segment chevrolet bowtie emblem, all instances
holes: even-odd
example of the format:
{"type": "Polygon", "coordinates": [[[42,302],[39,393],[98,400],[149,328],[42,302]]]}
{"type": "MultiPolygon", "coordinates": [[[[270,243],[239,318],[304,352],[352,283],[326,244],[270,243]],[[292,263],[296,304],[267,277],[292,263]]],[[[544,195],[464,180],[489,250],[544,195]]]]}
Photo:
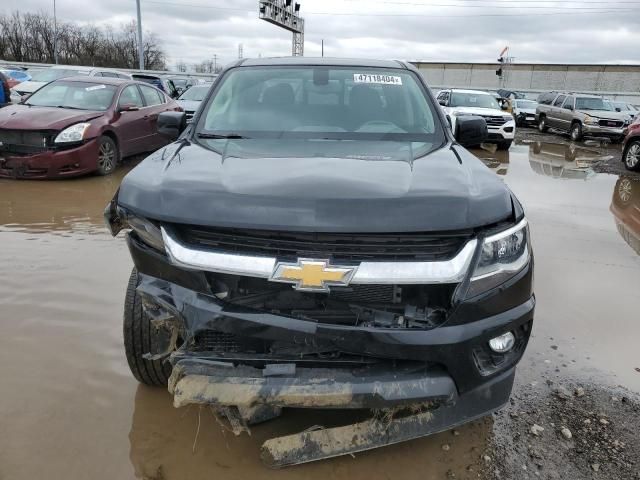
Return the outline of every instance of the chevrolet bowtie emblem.
{"type": "Polygon", "coordinates": [[[279,262],[274,269],[273,273],[270,280],[280,282],[289,283],[293,284],[296,290],[320,292],[328,292],[330,286],[344,286],[348,285],[356,271],[357,267],[340,267],[330,265],[329,260],[306,259],[300,258],[297,263],[291,263],[279,262]]]}

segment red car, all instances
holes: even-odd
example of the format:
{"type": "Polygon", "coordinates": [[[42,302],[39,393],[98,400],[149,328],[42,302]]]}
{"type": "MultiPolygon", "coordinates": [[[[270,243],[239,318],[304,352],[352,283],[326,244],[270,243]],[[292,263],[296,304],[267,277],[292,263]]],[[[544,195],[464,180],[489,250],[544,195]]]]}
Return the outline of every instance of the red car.
{"type": "Polygon", "coordinates": [[[107,175],[114,171],[118,162],[124,157],[155,150],[165,145],[169,142],[156,132],[156,121],[159,113],[166,111],[181,111],[179,105],[158,89],[145,83],[122,79],[99,77],[74,77],[54,81],[42,87],[21,103],[0,109],[0,177],[34,179],[74,177],[94,172],[100,175],[107,175]]]}
{"type": "Polygon", "coordinates": [[[624,141],[623,150],[623,156],[622,158],[626,168],[632,171],[640,171],[640,115],[629,127],[627,134],[624,141]]]}

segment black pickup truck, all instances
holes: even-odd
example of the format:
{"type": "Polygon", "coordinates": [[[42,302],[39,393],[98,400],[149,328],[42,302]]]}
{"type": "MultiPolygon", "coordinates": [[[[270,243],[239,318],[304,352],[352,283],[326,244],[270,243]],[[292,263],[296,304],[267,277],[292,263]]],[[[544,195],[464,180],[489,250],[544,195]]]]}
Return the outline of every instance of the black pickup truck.
{"type": "Polygon", "coordinates": [[[488,134],[482,117],[460,117],[455,138],[419,71],[403,62],[332,59],[289,58],[242,60],[227,68],[218,78],[189,126],[181,112],[161,113],[158,130],[175,141],[147,158],[128,174],[104,215],[113,235],[124,229],[135,266],[127,290],[124,320],[125,351],[134,377],[148,385],[168,385],[176,406],[205,403],[227,418],[238,434],[252,423],[278,416],[283,408],[367,409],[385,413],[354,424],[272,439],[263,444],[263,458],[270,466],[282,466],[365,450],[445,430],[488,414],[508,402],[517,365],[530,338],[535,301],[533,293],[533,259],[527,222],[522,206],[505,184],[462,146],[480,144],[488,134]]]}

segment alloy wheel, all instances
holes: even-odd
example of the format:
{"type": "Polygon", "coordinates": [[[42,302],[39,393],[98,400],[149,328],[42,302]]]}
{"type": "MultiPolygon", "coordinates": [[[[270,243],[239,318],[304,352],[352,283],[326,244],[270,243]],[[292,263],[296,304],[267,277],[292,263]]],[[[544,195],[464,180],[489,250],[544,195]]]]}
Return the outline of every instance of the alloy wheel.
{"type": "Polygon", "coordinates": [[[627,152],[625,159],[625,162],[628,168],[632,169],[636,167],[640,161],[640,142],[634,142],[630,147],[627,152]]]}
{"type": "Polygon", "coordinates": [[[112,171],[115,166],[115,150],[110,142],[103,142],[100,146],[99,150],[98,161],[99,165],[103,171],[107,172],[112,171]]]}

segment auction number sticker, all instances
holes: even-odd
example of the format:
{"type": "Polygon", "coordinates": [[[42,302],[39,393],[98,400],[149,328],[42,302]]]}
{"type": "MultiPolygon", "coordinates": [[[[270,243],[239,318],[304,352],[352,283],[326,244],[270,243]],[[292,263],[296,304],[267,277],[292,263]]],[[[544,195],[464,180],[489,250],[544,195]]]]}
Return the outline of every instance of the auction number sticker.
{"type": "Polygon", "coordinates": [[[106,86],[102,84],[98,85],[97,85],[85,88],[86,91],[93,91],[103,89],[107,88],[106,87],[106,86]]]}
{"type": "Polygon", "coordinates": [[[398,76],[394,76],[377,74],[359,74],[355,73],[354,76],[354,83],[378,84],[389,85],[402,85],[402,78],[398,76]]]}

